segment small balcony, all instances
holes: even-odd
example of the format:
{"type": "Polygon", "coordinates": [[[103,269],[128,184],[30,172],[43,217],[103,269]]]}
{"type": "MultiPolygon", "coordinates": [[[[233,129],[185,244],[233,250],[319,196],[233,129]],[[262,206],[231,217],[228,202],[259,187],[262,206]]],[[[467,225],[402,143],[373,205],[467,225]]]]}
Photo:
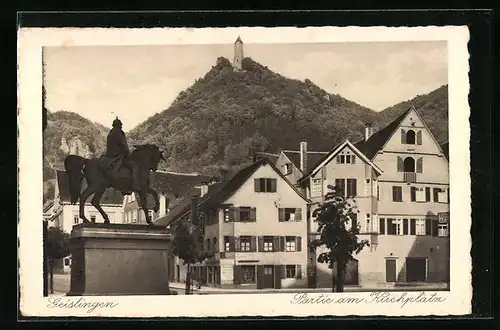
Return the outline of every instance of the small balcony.
{"type": "Polygon", "coordinates": [[[417,182],[416,172],[403,172],[403,181],[409,183],[413,183],[417,182]]]}

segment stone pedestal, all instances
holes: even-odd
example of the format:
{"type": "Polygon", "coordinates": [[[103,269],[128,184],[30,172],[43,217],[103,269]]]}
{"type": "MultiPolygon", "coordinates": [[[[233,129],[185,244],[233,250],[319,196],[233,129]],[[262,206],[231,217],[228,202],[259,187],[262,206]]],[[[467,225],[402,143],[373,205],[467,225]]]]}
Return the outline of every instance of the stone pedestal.
{"type": "Polygon", "coordinates": [[[146,225],[93,223],[95,224],[81,224],[74,226],[71,235],[71,252],[72,256],[71,275],[71,288],[68,294],[72,296],[79,295],[164,295],[169,294],[167,259],[170,253],[172,236],[164,227],[159,227],[146,225]]]}

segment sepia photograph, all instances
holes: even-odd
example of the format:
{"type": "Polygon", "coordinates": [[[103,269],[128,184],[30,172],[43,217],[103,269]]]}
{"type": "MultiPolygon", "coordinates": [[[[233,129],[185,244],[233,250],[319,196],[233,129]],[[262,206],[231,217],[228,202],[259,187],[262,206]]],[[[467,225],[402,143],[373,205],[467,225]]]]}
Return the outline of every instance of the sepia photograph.
{"type": "MultiPolygon", "coordinates": [[[[344,304],[362,304],[360,314],[370,315],[370,304],[379,305],[371,312],[384,315],[384,304],[394,305],[394,313],[440,313],[437,304],[452,304],[453,294],[463,291],[470,295],[470,266],[469,241],[470,211],[460,214],[461,201],[455,202],[455,214],[450,208],[457,187],[468,183],[468,170],[451,173],[468,155],[453,154],[449,142],[460,143],[461,125],[468,130],[467,80],[467,71],[451,73],[454,46],[463,46],[464,59],[456,67],[467,66],[467,30],[457,32],[459,43],[437,36],[422,39],[398,38],[380,40],[380,34],[338,38],[310,38],[306,32],[279,40],[276,32],[259,42],[259,38],[273,29],[235,28],[227,29],[195,29],[201,34],[191,43],[189,31],[182,42],[86,44],[53,38],[39,49],[40,99],[37,118],[41,124],[40,198],[42,202],[39,227],[40,252],[19,263],[21,268],[31,261],[40,271],[28,274],[38,284],[49,313],[65,313],[116,312],[122,298],[137,303],[149,299],[168,299],[169,303],[212,303],[229,295],[244,301],[258,294],[259,300],[280,299],[287,305],[344,304]],[[463,276],[454,283],[454,273],[464,271],[463,276]]],[[[21,247],[31,243],[20,230],[21,247]]]]}

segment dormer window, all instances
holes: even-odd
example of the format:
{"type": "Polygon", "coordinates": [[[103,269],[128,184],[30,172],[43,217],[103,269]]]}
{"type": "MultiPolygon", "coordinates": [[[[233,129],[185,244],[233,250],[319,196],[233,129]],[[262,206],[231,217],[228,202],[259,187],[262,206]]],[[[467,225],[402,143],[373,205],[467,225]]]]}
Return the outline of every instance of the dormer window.
{"type": "Polygon", "coordinates": [[[287,163],[283,165],[282,166],[282,172],[284,175],[288,175],[292,173],[292,165],[291,163],[287,163]]]}

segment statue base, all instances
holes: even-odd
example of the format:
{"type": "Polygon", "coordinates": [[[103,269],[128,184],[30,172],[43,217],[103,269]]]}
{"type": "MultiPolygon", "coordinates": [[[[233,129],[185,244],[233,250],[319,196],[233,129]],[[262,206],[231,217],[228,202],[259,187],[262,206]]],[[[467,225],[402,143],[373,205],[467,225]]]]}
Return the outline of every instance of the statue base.
{"type": "Polygon", "coordinates": [[[167,261],[171,251],[172,236],[164,227],[144,225],[121,224],[85,223],[74,226],[71,235],[71,253],[72,257],[71,274],[71,287],[68,296],[96,295],[164,295],[171,294],[169,290],[167,261]]]}

